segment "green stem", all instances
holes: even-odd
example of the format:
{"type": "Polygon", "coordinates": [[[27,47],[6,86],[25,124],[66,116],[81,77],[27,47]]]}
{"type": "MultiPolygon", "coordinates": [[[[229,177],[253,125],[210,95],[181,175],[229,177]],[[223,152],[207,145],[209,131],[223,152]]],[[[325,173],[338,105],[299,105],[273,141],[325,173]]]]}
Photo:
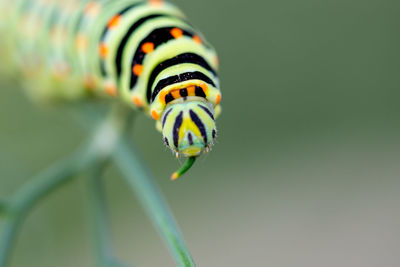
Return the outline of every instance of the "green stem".
{"type": "Polygon", "coordinates": [[[91,163],[89,153],[79,150],[78,152],[67,158],[57,163],[48,169],[33,178],[27,183],[12,197],[6,210],[6,220],[3,232],[2,232],[0,248],[0,267],[6,266],[9,257],[9,253],[13,245],[17,231],[23,219],[31,208],[41,199],[47,195],[47,194],[66,182],[84,166],[91,163]]]}
{"type": "Polygon", "coordinates": [[[127,115],[125,108],[113,107],[109,117],[104,121],[89,140],[88,144],[84,146],[75,153],[63,160],[59,161],[46,170],[35,176],[31,179],[6,202],[3,202],[2,210],[5,211],[6,219],[0,238],[0,267],[5,267],[9,259],[11,250],[14,244],[19,227],[25,217],[34,205],[54,190],[67,182],[76,174],[86,169],[110,155],[121,134],[125,131],[127,115]]]}
{"type": "Polygon", "coordinates": [[[10,255],[11,249],[15,240],[16,235],[23,218],[18,216],[19,217],[7,217],[4,222],[2,226],[2,230],[0,238],[0,267],[5,267],[10,257],[10,255]]]}
{"type": "Polygon", "coordinates": [[[9,208],[11,213],[23,213],[29,210],[40,200],[56,188],[69,181],[71,177],[92,164],[97,160],[96,154],[89,148],[84,148],[78,150],[78,151],[65,159],[58,162],[46,170],[30,179],[11,199],[9,208]]]}
{"type": "Polygon", "coordinates": [[[187,248],[173,216],[161,192],[153,180],[153,178],[145,164],[136,149],[128,140],[127,138],[123,138],[116,148],[113,154],[113,160],[124,176],[126,180],[136,194],[139,200],[156,228],[166,243],[178,265],[182,267],[190,267],[195,265],[191,256],[187,248]]]}
{"type": "MultiPolygon", "coordinates": [[[[182,267],[191,267],[195,265],[187,249],[177,225],[165,200],[136,149],[131,147],[127,137],[122,134],[128,133],[132,112],[125,107],[115,106],[109,116],[100,126],[90,140],[89,144],[83,147],[71,156],[59,162],[30,180],[7,202],[1,202],[0,211],[5,212],[6,219],[0,241],[0,267],[5,267],[7,262],[19,228],[24,218],[35,204],[51,192],[68,181],[76,174],[98,163],[111,155],[116,164],[124,175],[127,181],[136,193],[139,200],[153,223],[166,243],[178,265],[182,267]]],[[[97,250],[101,253],[109,249],[107,245],[108,237],[105,223],[100,223],[96,228],[100,245],[97,250]]],[[[105,216],[99,203],[95,204],[94,218],[105,216]]],[[[109,266],[122,266],[111,259],[109,266]]],[[[92,201],[97,202],[99,196],[94,196],[92,201]]],[[[110,256],[105,256],[108,260],[110,256]]]]}
{"type": "Polygon", "coordinates": [[[97,259],[97,266],[104,267],[128,266],[117,261],[112,250],[108,221],[109,221],[108,216],[104,190],[104,186],[101,175],[105,164],[96,164],[91,171],[91,175],[87,178],[86,194],[89,205],[88,206],[88,211],[90,218],[91,231],[93,234],[93,246],[95,247],[97,259]]]}

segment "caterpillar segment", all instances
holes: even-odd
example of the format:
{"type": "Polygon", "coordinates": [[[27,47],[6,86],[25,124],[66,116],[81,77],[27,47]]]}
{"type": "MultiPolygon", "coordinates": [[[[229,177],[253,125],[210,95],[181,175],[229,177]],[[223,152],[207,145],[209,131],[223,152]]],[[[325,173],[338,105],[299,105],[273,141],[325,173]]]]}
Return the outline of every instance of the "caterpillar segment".
{"type": "Polygon", "coordinates": [[[186,19],[183,13],[172,4],[159,0],[139,1],[131,0],[0,0],[0,14],[5,20],[0,22],[0,34],[7,37],[0,40],[1,56],[3,60],[2,69],[17,69],[24,78],[24,84],[30,96],[39,101],[45,102],[64,101],[76,101],[96,97],[105,97],[118,99],[133,108],[141,110],[156,121],[156,127],[162,134],[164,142],[176,155],[188,158],[187,163],[171,178],[176,179],[185,172],[204,151],[208,151],[212,145],[216,136],[215,118],[219,115],[221,96],[219,79],[217,75],[218,59],[215,51],[202,35],[186,19]]]}

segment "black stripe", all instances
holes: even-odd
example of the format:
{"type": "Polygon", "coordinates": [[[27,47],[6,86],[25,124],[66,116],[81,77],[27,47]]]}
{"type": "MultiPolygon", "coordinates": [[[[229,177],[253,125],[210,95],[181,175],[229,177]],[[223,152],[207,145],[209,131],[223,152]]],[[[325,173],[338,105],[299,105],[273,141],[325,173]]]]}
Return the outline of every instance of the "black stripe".
{"type": "MultiPolygon", "coordinates": [[[[73,34],[74,34],[80,31],[81,25],[86,15],[85,11],[87,7],[90,2],[89,2],[84,5],[82,5],[81,10],[80,8],[79,12],[76,25],[75,24],[75,29],[73,30],[73,34]]],[[[102,8],[103,9],[107,9],[107,5],[113,3],[111,2],[106,2],[102,8]]],[[[101,39],[102,41],[105,34],[104,30],[105,31],[107,30],[107,26],[105,30],[104,29],[102,35],[101,39]]],[[[34,2],[32,1],[27,1],[30,2],[34,2]]]]}
{"type": "Polygon", "coordinates": [[[212,136],[214,140],[216,137],[216,131],[214,128],[212,131],[212,136]]]}
{"type": "Polygon", "coordinates": [[[139,5],[143,5],[147,3],[144,2],[138,2],[140,3],[135,3],[128,6],[122,10],[121,10],[119,14],[122,15],[131,9],[139,5]]]}
{"type": "Polygon", "coordinates": [[[173,129],[173,140],[175,148],[178,149],[179,134],[179,130],[183,122],[183,112],[181,111],[179,115],[177,117],[174,124],[173,129]]]}
{"type": "Polygon", "coordinates": [[[124,49],[128,41],[132,35],[134,31],[138,29],[142,24],[149,20],[160,17],[169,17],[169,15],[161,14],[153,14],[148,16],[147,16],[140,19],[132,25],[124,36],[119,44],[117,52],[115,61],[117,73],[117,74],[118,79],[121,75],[122,69],[122,60],[124,49]]]}
{"type": "MultiPolygon", "coordinates": [[[[132,68],[137,64],[142,64],[146,55],[142,50],[141,48],[143,44],[149,42],[154,44],[154,49],[163,44],[175,38],[171,35],[171,30],[176,27],[165,27],[163,28],[158,28],[151,32],[146,38],[141,41],[138,47],[132,60],[131,67],[132,68]]],[[[138,77],[132,73],[131,74],[130,87],[129,87],[132,91],[137,81],[138,77]]],[[[185,30],[181,28],[184,37],[185,36],[193,37],[194,34],[185,30]]]]}
{"type": "Polygon", "coordinates": [[[203,67],[215,75],[216,75],[216,73],[203,57],[193,53],[185,53],[181,54],[176,56],[176,57],[168,59],[160,63],[155,67],[151,73],[148,83],[147,88],[147,98],[149,102],[151,94],[151,89],[156,78],[162,71],[172,66],[186,63],[190,63],[199,65],[203,67]]]}
{"type": "Polygon", "coordinates": [[[203,89],[201,87],[197,86],[195,88],[195,95],[200,97],[204,97],[205,99],[206,95],[207,94],[205,94],[203,89]]]}
{"type": "Polygon", "coordinates": [[[188,137],[189,145],[193,145],[193,138],[191,133],[188,133],[188,137]]]}
{"type": "Polygon", "coordinates": [[[183,73],[179,75],[173,76],[163,79],[157,83],[157,84],[152,94],[151,98],[151,102],[149,102],[149,103],[153,102],[160,91],[167,86],[177,83],[178,83],[190,80],[195,80],[195,79],[204,81],[205,82],[212,85],[212,86],[216,87],[215,83],[206,75],[204,73],[196,71],[197,72],[191,72],[183,73]]]}
{"type": "Polygon", "coordinates": [[[208,143],[207,135],[205,127],[202,121],[201,120],[193,110],[190,110],[190,116],[193,122],[196,124],[200,131],[202,135],[205,145],[209,144],[208,143]]]}
{"type": "Polygon", "coordinates": [[[163,129],[166,122],[168,116],[172,110],[172,108],[170,108],[165,114],[163,118],[162,125],[162,127],[163,129]]]}
{"type": "Polygon", "coordinates": [[[210,110],[206,107],[202,105],[198,104],[198,106],[204,110],[213,120],[215,120],[213,115],[210,110]]]}
{"type": "Polygon", "coordinates": [[[104,78],[107,74],[106,68],[105,64],[105,61],[101,59],[100,64],[100,68],[101,74],[104,78]]]}
{"type": "MultiPolygon", "coordinates": [[[[123,9],[118,13],[115,15],[122,15],[133,8],[145,4],[143,3],[136,3],[128,6],[123,9]]],[[[105,77],[107,74],[105,64],[103,59],[100,59],[100,71],[102,76],[105,77]]],[[[103,42],[109,29],[107,24],[103,31],[101,35],[101,42],[103,42]]]]}
{"type": "Polygon", "coordinates": [[[188,96],[188,92],[186,88],[182,88],[184,89],[180,89],[180,96],[183,97],[187,97],[188,96]]]}
{"type": "MultiPolygon", "coordinates": [[[[132,4],[126,7],[116,14],[115,16],[120,15],[120,16],[123,15],[123,14],[137,6],[145,4],[143,2],[142,3],[138,3],[132,4]]],[[[103,30],[101,37],[101,40],[104,40],[105,36],[109,29],[108,28],[108,24],[103,30]]]]}
{"type": "Polygon", "coordinates": [[[167,104],[172,101],[174,100],[174,98],[171,93],[172,92],[168,93],[165,97],[165,103],[167,104]]]}

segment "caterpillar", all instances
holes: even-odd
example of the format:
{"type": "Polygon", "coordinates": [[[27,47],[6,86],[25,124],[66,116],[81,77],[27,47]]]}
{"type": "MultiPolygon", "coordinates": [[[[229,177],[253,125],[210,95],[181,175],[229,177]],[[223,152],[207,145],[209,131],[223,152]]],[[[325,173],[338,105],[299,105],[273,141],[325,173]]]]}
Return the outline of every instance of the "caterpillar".
{"type": "Polygon", "coordinates": [[[23,86],[31,97],[38,101],[76,101],[98,97],[114,98],[136,109],[140,110],[156,121],[156,127],[162,134],[163,141],[176,155],[186,157],[187,161],[181,169],[173,174],[171,178],[176,179],[190,168],[198,156],[208,151],[213,144],[217,133],[215,121],[221,110],[220,106],[221,96],[218,74],[218,58],[215,50],[205,39],[186,19],[182,11],[172,4],[159,0],[140,1],[136,0],[0,0],[0,31],[2,38],[0,42],[0,51],[2,70],[22,74],[23,86]]]}

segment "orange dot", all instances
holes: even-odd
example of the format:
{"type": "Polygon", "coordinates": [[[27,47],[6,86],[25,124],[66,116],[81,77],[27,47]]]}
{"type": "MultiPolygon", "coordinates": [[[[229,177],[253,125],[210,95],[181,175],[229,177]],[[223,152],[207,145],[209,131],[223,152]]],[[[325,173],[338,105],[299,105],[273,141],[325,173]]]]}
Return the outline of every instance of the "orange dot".
{"type": "Polygon", "coordinates": [[[84,83],[85,89],[86,87],[89,91],[93,91],[95,87],[95,83],[94,78],[90,75],[88,75],[84,77],[84,83]]]}
{"type": "Polygon", "coordinates": [[[101,9],[101,5],[98,3],[94,1],[92,1],[88,3],[85,8],[85,14],[89,16],[95,16],[99,13],[101,9]]]}
{"type": "Polygon", "coordinates": [[[154,120],[158,120],[159,116],[158,112],[156,110],[152,110],[151,115],[152,116],[154,120]]]}
{"type": "Polygon", "coordinates": [[[216,103],[217,105],[220,104],[221,100],[221,94],[217,94],[216,99],[216,103]]]}
{"type": "Polygon", "coordinates": [[[136,65],[135,64],[133,68],[133,72],[136,76],[140,76],[142,74],[143,70],[143,65],[137,64],[136,65]]]}
{"type": "Polygon", "coordinates": [[[203,90],[205,94],[206,93],[207,94],[209,87],[206,85],[208,84],[202,83],[201,82],[200,86],[203,90]]]}
{"type": "Polygon", "coordinates": [[[141,107],[143,106],[143,103],[141,99],[139,98],[141,97],[135,96],[133,98],[133,102],[136,106],[141,107]]]}
{"type": "Polygon", "coordinates": [[[220,61],[218,56],[215,56],[214,60],[216,65],[219,66],[220,65],[220,61]]]}
{"type": "Polygon", "coordinates": [[[188,95],[191,96],[195,96],[195,86],[189,86],[188,88],[187,86],[188,95]]]}
{"type": "Polygon", "coordinates": [[[109,83],[111,84],[107,84],[105,85],[105,89],[106,93],[110,96],[114,96],[113,97],[117,96],[117,87],[113,84],[109,83]]]}
{"type": "Polygon", "coordinates": [[[154,48],[154,44],[155,43],[147,42],[143,44],[142,47],[142,51],[147,54],[153,52],[154,48]]]}
{"type": "Polygon", "coordinates": [[[163,0],[148,0],[148,3],[153,6],[159,6],[163,4],[163,0]]]}
{"type": "Polygon", "coordinates": [[[194,41],[199,44],[202,44],[202,40],[201,39],[198,35],[194,35],[193,38],[194,41]]]}
{"type": "Polygon", "coordinates": [[[171,94],[174,99],[180,98],[180,94],[179,90],[175,90],[171,92],[171,94]]]}
{"type": "Polygon", "coordinates": [[[110,19],[108,23],[108,28],[112,28],[118,26],[120,23],[122,18],[121,15],[116,15],[110,19]]]}
{"type": "MultiPolygon", "coordinates": [[[[159,99],[162,101],[166,101],[165,100],[166,95],[170,92],[166,90],[163,90],[159,93],[158,98],[159,99]]],[[[165,105],[165,102],[164,103],[165,105]]]]}
{"type": "Polygon", "coordinates": [[[92,1],[88,3],[87,4],[85,8],[85,12],[87,12],[97,6],[97,3],[93,1],[92,1]]]}
{"type": "Polygon", "coordinates": [[[108,47],[105,43],[101,43],[99,47],[99,52],[102,59],[105,59],[107,57],[108,53],[108,47]]]}
{"type": "Polygon", "coordinates": [[[172,36],[176,39],[178,39],[182,37],[183,35],[183,31],[181,29],[177,28],[173,28],[170,32],[172,36]]]}

